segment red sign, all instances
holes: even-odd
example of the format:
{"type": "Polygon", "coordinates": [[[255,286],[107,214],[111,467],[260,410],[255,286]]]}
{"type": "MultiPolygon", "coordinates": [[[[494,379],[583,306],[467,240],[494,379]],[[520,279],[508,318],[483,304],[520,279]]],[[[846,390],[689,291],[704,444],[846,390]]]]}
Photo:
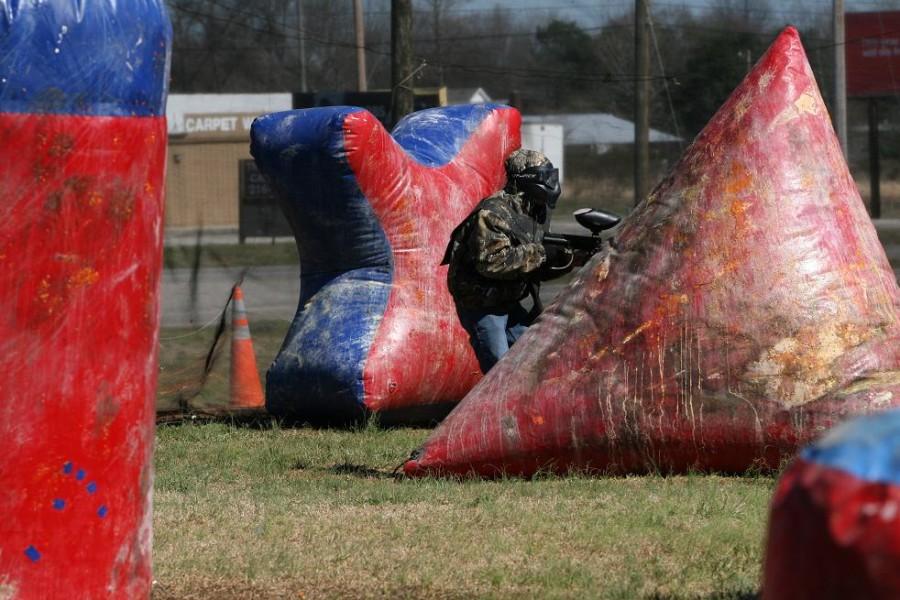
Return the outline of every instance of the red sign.
{"type": "Polygon", "coordinates": [[[878,96],[893,95],[900,91],[900,11],[886,12],[846,13],[845,18],[846,40],[847,96],[878,96]]]}

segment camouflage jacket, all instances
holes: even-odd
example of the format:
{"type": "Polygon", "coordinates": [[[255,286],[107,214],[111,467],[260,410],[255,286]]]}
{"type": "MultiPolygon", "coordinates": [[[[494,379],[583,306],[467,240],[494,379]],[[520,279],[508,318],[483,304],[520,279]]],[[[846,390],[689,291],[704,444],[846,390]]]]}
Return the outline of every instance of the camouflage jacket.
{"type": "Polygon", "coordinates": [[[526,211],[522,196],[500,191],[482,201],[470,215],[453,231],[443,262],[449,263],[448,286],[457,304],[463,308],[478,309],[501,307],[518,301],[528,293],[527,275],[537,269],[544,262],[545,254],[542,242],[545,227],[526,211]]]}

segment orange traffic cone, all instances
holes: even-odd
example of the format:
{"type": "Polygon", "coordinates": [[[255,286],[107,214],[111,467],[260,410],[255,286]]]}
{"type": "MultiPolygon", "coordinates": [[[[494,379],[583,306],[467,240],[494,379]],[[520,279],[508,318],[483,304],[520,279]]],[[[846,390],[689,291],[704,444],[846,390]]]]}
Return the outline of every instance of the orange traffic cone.
{"type": "Polygon", "coordinates": [[[231,398],[231,407],[239,409],[256,409],[264,407],[264,397],[260,381],[241,288],[236,284],[233,291],[231,362],[230,384],[231,398]]]}

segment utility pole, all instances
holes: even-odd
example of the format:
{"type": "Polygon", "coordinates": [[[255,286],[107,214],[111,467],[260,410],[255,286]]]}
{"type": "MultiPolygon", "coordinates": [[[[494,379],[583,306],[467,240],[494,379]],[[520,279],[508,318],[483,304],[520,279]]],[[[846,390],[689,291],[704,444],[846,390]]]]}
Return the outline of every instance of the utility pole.
{"type": "Polygon", "coordinates": [[[844,156],[848,157],[847,138],[847,95],[846,88],[845,17],[845,5],[844,0],[833,0],[833,35],[834,57],[834,120],[835,128],[844,156]]]}
{"type": "MultiPolygon", "coordinates": [[[[442,4],[441,0],[433,0],[432,5],[432,35],[435,46],[435,55],[439,60],[443,57],[442,53],[441,36],[442,32],[441,30],[442,4]]],[[[444,83],[444,72],[443,65],[438,66],[439,87],[443,87],[444,83]]]]}
{"type": "Polygon", "coordinates": [[[358,84],[357,85],[358,91],[363,92],[367,91],[366,70],[365,43],[365,26],[362,0],[354,0],[354,21],[356,37],[357,65],[358,84]]]}
{"type": "Polygon", "coordinates": [[[650,0],[635,0],[635,74],[634,139],[634,201],[636,206],[647,196],[649,183],[649,117],[650,73],[649,22],[650,0]]]}
{"type": "Polygon", "coordinates": [[[394,124],[407,114],[413,111],[414,102],[412,59],[412,0],[392,0],[391,5],[391,75],[392,97],[392,120],[394,124]]]}
{"type": "Polygon", "coordinates": [[[306,93],[308,90],[307,79],[306,56],[303,5],[302,0],[296,0],[296,12],[297,24],[299,39],[299,60],[300,64],[301,92],[306,93]]]}

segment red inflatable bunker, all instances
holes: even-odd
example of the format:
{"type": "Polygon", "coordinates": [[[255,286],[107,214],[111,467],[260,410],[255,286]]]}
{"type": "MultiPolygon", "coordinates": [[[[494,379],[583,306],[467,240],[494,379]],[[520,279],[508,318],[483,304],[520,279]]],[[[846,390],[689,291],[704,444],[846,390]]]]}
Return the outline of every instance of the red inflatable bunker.
{"type": "Polygon", "coordinates": [[[843,424],[803,451],[781,478],[772,502],[762,595],[765,600],[892,600],[900,597],[900,411],[894,410],[855,419],[843,424]]]}
{"type": "Polygon", "coordinates": [[[774,466],[804,443],[847,416],[900,403],[900,332],[897,282],[851,178],[795,29],[785,30],[690,147],[669,176],[625,219],[614,250],[595,256],[541,318],[449,416],[404,467],[409,475],[429,472],[530,474],[539,469],[594,469],[612,472],[703,469],[736,472],[755,464],[774,466]]]}
{"type": "Polygon", "coordinates": [[[482,376],[446,285],[447,267],[440,264],[452,231],[481,200],[504,186],[504,159],[520,145],[520,114],[515,108],[486,104],[433,108],[406,115],[389,134],[371,113],[356,107],[333,106],[276,113],[256,119],[251,130],[251,151],[260,169],[271,181],[297,241],[301,275],[300,297],[297,312],[281,348],[266,375],[266,407],[271,414],[287,419],[320,423],[346,423],[377,411],[383,422],[409,422],[431,417],[459,401],[482,376]]]}
{"type": "Polygon", "coordinates": [[[162,0],[120,0],[113,2],[62,0],[31,2],[0,0],[0,497],[0,598],[21,600],[57,598],[148,598],[151,585],[151,502],[162,230],[162,197],[166,152],[165,104],[171,31],[162,0]]]}

